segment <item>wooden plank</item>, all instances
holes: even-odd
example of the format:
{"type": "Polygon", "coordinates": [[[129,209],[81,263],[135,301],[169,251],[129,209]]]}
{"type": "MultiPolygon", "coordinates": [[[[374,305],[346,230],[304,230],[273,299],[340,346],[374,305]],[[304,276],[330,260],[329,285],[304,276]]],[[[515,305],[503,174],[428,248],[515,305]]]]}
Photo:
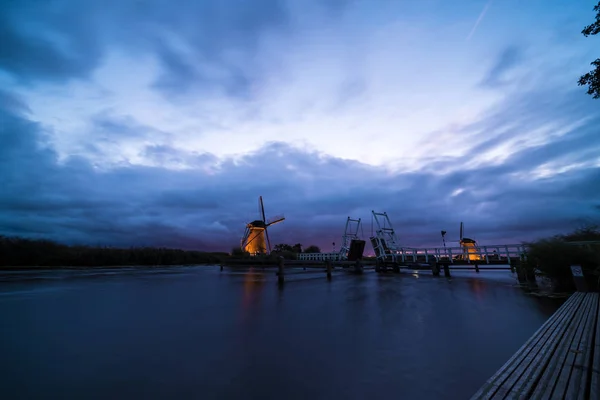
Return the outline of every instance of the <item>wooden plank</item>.
{"type": "Polygon", "coordinates": [[[591,319],[594,314],[596,303],[596,297],[592,294],[586,294],[587,303],[585,308],[581,309],[582,314],[582,321],[576,333],[571,346],[568,351],[564,366],[553,394],[572,399],[576,398],[580,388],[581,380],[583,376],[584,353],[586,352],[586,348],[591,346],[589,335],[591,319]],[[576,364],[579,355],[579,365],[576,364]]]}
{"type": "Polygon", "coordinates": [[[573,370],[566,393],[566,397],[570,399],[585,399],[587,390],[589,384],[589,380],[591,364],[594,351],[594,336],[598,312],[598,301],[599,297],[598,293],[588,293],[587,296],[592,297],[592,303],[588,311],[588,317],[582,338],[576,354],[573,366],[573,370]]]}
{"type": "Polygon", "coordinates": [[[502,398],[526,398],[545,369],[571,321],[574,317],[575,313],[579,306],[580,302],[573,302],[570,307],[563,309],[553,331],[548,330],[543,340],[538,341],[521,363],[511,374],[498,390],[495,397],[502,398]]]}
{"type": "Polygon", "coordinates": [[[583,296],[577,293],[573,295],[552,315],[517,352],[495,373],[471,399],[491,399],[502,384],[519,365],[524,357],[529,353],[529,347],[536,344],[540,340],[542,335],[547,332],[552,331],[558,326],[563,316],[569,314],[572,307],[577,307],[583,296]]]}
{"type": "Polygon", "coordinates": [[[481,387],[479,391],[474,394],[471,399],[489,399],[493,397],[499,388],[516,368],[520,365],[524,358],[529,354],[531,347],[536,345],[542,339],[545,334],[551,333],[557,328],[561,326],[563,319],[574,312],[579,306],[583,298],[583,293],[575,293],[546,321],[514,355],[481,387]]]}
{"type": "Polygon", "coordinates": [[[540,400],[551,399],[556,387],[560,390],[564,390],[565,382],[559,382],[559,378],[561,378],[563,369],[573,341],[583,318],[586,314],[580,311],[582,307],[585,309],[590,299],[589,297],[584,297],[582,305],[576,312],[575,317],[571,322],[558,346],[554,355],[534,391],[531,398],[540,400]]]}
{"type": "Polygon", "coordinates": [[[599,304],[596,310],[596,323],[595,328],[593,358],[591,376],[591,382],[589,388],[589,396],[582,398],[591,399],[600,399],[600,304],[599,304]]]}
{"type": "Polygon", "coordinates": [[[524,363],[524,369],[518,377],[515,372],[514,385],[505,389],[511,389],[506,393],[506,397],[511,398],[527,399],[530,396],[546,368],[549,364],[565,332],[575,315],[575,308],[570,308],[565,310],[564,316],[560,323],[560,327],[553,332],[553,333],[543,345],[540,343],[531,353],[527,360],[527,364],[524,363]]]}

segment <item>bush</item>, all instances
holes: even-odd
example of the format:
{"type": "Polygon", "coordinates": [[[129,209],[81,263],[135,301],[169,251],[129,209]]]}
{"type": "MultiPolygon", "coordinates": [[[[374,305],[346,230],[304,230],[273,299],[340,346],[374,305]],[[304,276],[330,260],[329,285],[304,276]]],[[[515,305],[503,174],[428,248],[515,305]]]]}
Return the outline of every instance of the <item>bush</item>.
{"type": "Polygon", "coordinates": [[[580,265],[589,282],[595,286],[597,280],[600,263],[600,246],[591,244],[587,245],[580,243],[587,241],[600,239],[600,233],[594,228],[584,228],[567,235],[562,235],[547,239],[543,239],[529,244],[528,263],[534,266],[543,275],[552,280],[555,291],[570,291],[575,289],[574,281],[570,269],[570,265],[580,265]],[[571,242],[581,242],[576,244],[571,242]]]}

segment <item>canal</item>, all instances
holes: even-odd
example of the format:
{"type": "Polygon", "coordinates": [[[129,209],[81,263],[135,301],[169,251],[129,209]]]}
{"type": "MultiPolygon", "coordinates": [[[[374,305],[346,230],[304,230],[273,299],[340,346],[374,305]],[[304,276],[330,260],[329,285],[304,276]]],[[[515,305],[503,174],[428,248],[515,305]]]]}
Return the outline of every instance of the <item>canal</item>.
{"type": "Polygon", "coordinates": [[[381,275],[370,272],[357,276],[336,273],[329,283],[322,272],[288,278],[282,290],[278,289],[274,272],[230,270],[220,271],[218,267],[174,267],[166,268],[141,268],[0,272],[0,397],[6,399],[333,399],[397,398],[408,399],[468,399],[542,324],[561,303],[528,295],[515,286],[515,277],[508,272],[456,273],[449,279],[409,273],[381,275]]]}

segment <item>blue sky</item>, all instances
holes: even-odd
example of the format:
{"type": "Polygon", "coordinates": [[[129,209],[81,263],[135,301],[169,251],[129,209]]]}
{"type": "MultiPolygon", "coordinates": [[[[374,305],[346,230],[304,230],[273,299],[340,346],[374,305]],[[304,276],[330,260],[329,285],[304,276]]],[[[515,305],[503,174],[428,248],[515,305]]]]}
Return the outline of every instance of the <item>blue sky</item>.
{"type": "Polygon", "coordinates": [[[458,224],[464,220],[467,234],[484,243],[520,242],[568,230],[600,219],[600,102],[593,100],[577,82],[600,52],[600,37],[585,37],[579,32],[594,19],[594,1],[516,1],[267,0],[139,1],[2,0],[0,47],[0,234],[49,238],[71,243],[162,246],[227,250],[239,242],[246,222],[257,217],[257,196],[264,195],[267,214],[285,214],[287,220],[271,230],[272,241],[321,245],[324,249],[340,239],[347,216],[363,217],[365,236],[370,233],[370,210],[388,211],[403,245],[437,245],[441,228],[458,237],[458,224]]]}

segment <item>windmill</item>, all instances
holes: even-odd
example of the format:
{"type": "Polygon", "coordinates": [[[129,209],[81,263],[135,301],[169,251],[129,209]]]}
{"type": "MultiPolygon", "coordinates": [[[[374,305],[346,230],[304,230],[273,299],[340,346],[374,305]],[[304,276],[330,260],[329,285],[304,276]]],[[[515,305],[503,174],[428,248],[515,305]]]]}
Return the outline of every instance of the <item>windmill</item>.
{"type": "Polygon", "coordinates": [[[261,218],[248,223],[246,226],[245,232],[241,242],[241,248],[252,255],[263,254],[269,254],[271,251],[271,246],[267,228],[270,226],[283,221],[286,218],[282,216],[278,216],[268,221],[266,220],[262,195],[259,198],[259,213],[261,218]]]}
{"type": "Polygon", "coordinates": [[[477,242],[474,240],[463,236],[464,230],[464,225],[462,221],[460,224],[460,238],[459,243],[464,253],[461,255],[461,259],[465,260],[478,261],[483,259],[479,253],[479,250],[477,246],[477,242]]]}

